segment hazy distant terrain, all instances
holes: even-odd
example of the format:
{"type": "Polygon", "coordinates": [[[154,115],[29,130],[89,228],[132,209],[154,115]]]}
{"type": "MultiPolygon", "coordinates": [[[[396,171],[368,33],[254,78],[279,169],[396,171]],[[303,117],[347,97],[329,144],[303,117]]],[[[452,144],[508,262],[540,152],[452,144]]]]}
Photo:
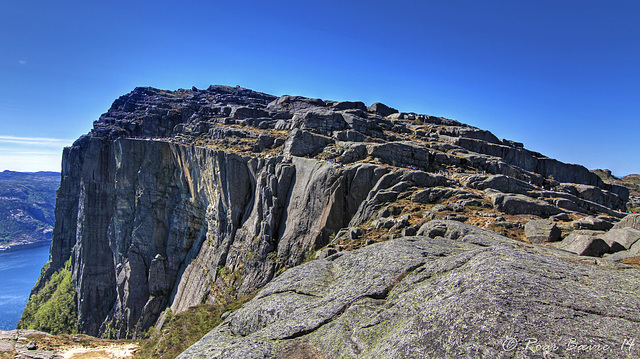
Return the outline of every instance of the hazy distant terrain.
{"type": "Polygon", "coordinates": [[[54,212],[56,192],[60,182],[60,174],[55,172],[42,172],[28,173],[8,171],[0,172],[0,250],[12,246],[50,240],[54,221],[54,212]]]}

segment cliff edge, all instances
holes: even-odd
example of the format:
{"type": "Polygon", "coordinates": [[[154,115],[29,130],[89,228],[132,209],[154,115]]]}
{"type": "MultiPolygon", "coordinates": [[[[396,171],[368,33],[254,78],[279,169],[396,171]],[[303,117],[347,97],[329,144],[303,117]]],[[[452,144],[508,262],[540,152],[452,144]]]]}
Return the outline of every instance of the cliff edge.
{"type": "MultiPolygon", "coordinates": [[[[269,284],[277,275],[308,260],[363,247],[375,242],[418,234],[423,225],[432,220],[452,220],[493,230],[519,241],[532,242],[525,233],[525,224],[534,219],[551,221],[564,238],[575,230],[608,230],[624,215],[630,191],[623,186],[607,183],[580,165],[566,164],[525,148],[521,143],[496,138],[492,133],[445,118],[401,112],[379,103],[368,106],[360,102],[340,102],[291,96],[277,97],[237,87],[212,86],[207,89],[168,91],[141,87],[120,98],[94,124],[92,131],[64,150],[61,183],[56,202],[51,259],[32,294],[38,294],[52,276],[70,263],[78,331],[91,335],[122,338],[139,336],[152,327],[161,327],[169,310],[175,314],[197,304],[222,302],[244,293],[252,293],[269,284]]],[[[635,257],[629,246],[619,260],[635,257]]],[[[613,253],[611,244],[597,256],[613,253]]],[[[464,248],[474,253],[481,248],[464,248]]]]}

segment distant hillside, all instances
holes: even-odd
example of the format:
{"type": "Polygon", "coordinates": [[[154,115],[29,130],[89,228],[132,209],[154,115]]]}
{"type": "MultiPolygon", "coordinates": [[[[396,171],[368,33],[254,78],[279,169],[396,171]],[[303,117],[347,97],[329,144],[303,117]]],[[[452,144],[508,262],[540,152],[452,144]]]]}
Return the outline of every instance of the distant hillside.
{"type": "Polygon", "coordinates": [[[55,172],[42,172],[28,173],[8,171],[0,172],[0,250],[19,245],[51,240],[52,230],[54,222],[54,212],[56,192],[60,182],[60,174],[55,172]]]}

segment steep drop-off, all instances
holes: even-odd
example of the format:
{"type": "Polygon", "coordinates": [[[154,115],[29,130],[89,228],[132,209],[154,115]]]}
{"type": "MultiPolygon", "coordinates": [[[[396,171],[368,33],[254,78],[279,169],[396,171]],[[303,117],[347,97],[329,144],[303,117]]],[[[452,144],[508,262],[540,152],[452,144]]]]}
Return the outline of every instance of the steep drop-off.
{"type": "Polygon", "coordinates": [[[324,254],[363,246],[366,242],[413,234],[428,219],[447,218],[506,231],[516,237],[522,234],[524,218],[557,216],[559,222],[602,216],[599,220],[611,224],[621,217],[630,193],[622,186],[608,184],[582,166],[565,164],[523,148],[522,144],[496,138],[489,132],[446,119],[400,112],[379,103],[368,107],[359,102],[338,102],[287,96],[276,97],[240,88],[213,86],[206,90],[166,91],[141,87],[115,101],[110,110],[94,123],[94,129],[63,151],[62,182],[58,193],[50,263],[33,292],[37,294],[47,280],[71,258],[79,331],[92,335],[135,336],[153,326],[162,324],[166,308],[177,314],[199,303],[213,303],[262,288],[284,269],[293,267],[315,256],[316,250],[324,248],[324,254]]]}

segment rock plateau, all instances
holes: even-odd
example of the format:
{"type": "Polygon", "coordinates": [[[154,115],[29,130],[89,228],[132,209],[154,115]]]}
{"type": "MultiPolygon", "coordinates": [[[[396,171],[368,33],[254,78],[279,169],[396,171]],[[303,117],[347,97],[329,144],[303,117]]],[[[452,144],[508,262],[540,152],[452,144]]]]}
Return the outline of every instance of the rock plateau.
{"type": "MultiPolygon", "coordinates": [[[[626,349],[625,338],[639,338],[639,275],[636,268],[622,263],[634,257],[632,231],[623,239],[598,236],[622,223],[636,224],[625,213],[630,191],[622,185],[606,182],[582,166],[563,163],[482,130],[445,118],[401,112],[380,103],[340,102],[294,96],[277,97],[237,87],[212,86],[207,89],[168,91],[141,87],[120,98],[94,124],[92,131],[64,150],[62,180],[58,194],[50,262],[34,293],[70,259],[79,331],[98,336],[133,337],[153,326],[161,328],[169,307],[174,314],[201,303],[214,303],[240,294],[258,291],[258,295],[190,349],[182,357],[266,358],[271,357],[527,357],[525,347],[506,352],[502,346],[508,338],[538,338],[542,344],[559,344],[547,357],[573,356],[567,347],[569,338],[626,349]],[[583,236],[600,244],[597,251],[583,251],[583,236]],[[527,239],[524,225],[533,220],[545,220],[544,225],[530,226],[532,237],[527,239]],[[591,232],[566,239],[570,233],[585,230],[591,232]],[[615,241],[619,253],[611,253],[615,241]]],[[[594,351],[583,357],[596,357],[603,352],[594,351]]]]}

